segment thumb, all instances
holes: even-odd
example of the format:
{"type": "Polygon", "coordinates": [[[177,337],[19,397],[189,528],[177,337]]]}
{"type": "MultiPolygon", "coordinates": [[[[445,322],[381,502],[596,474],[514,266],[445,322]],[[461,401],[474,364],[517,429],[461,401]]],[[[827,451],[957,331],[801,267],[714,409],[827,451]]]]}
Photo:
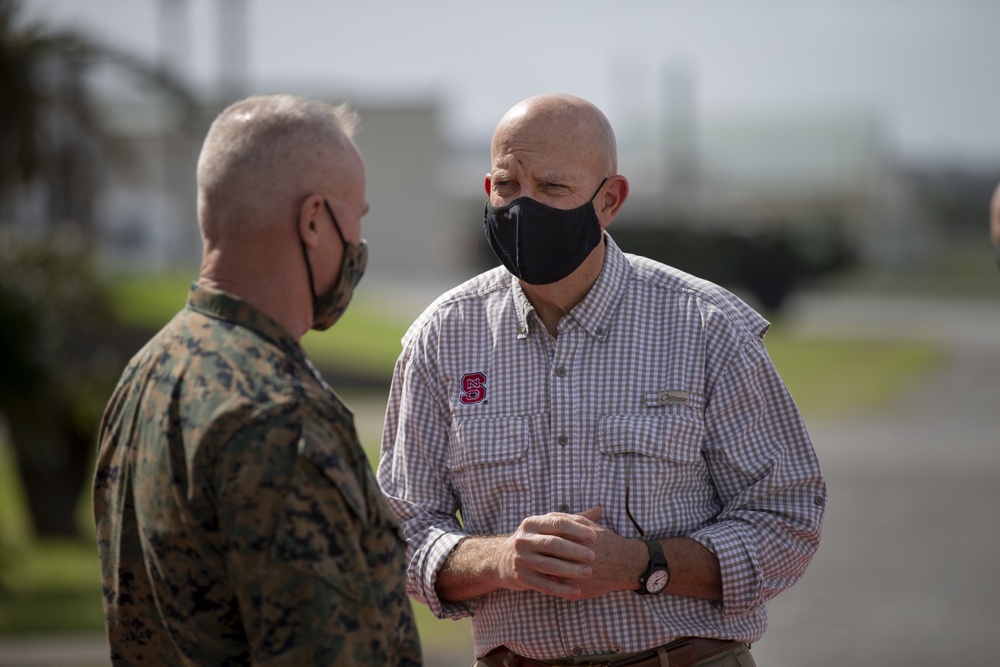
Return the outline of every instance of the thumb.
{"type": "Polygon", "coordinates": [[[584,512],[579,513],[579,515],[592,521],[597,522],[599,521],[602,515],[601,507],[596,506],[589,509],[584,512]]]}

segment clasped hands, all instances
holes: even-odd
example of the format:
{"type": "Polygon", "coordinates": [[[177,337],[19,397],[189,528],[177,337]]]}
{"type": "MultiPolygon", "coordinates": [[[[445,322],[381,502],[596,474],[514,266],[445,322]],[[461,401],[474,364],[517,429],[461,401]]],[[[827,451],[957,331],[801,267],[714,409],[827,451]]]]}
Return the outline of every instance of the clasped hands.
{"type": "Polygon", "coordinates": [[[601,517],[601,508],[595,507],[579,514],[553,513],[525,518],[516,531],[504,539],[499,551],[498,574],[504,588],[515,590],[534,590],[541,593],[570,600],[580,600],[598,597],[614,591],[635,589],[638,585],[638,577],[647,565],[648,553],[644,545],[637,540],[622,537],[597,523],[601,517]]]}

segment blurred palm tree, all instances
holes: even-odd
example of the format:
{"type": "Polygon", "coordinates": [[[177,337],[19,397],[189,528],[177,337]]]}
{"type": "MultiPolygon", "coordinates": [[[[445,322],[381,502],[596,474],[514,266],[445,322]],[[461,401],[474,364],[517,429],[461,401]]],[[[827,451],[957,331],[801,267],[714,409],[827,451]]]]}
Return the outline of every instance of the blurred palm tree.
{"type": "Polygon", "coordinates": [[[94,196],[98,189],[99,166],[108,163],[115,152],[95,110],[87,76],[99,67],[110,66],[127,74],[139,85],[168,98],[180,110],[182,122],[189,126],[197,120],[197,102],[185,86],[163,68],[97,42],[77,31],[49,27],[42,22],[22,17],[22,0],[0,0],[0,107],[0,203],[16,207],[18,194],[27,186],[42,187],[53,223],[72,221],[92,231],[94,196]]]}
{"type": "Polygon", "coordinates": [[[77,534],[76,508],[87,480],[94,448],[96,427],[122,361],[114,343],[121,334],[114,321],[110,300],[79,229],[63,227],[34,240],[0,228],[0,411],[6,423],[33,528],[38,536],[71,536],[77,534]]]}
{"type": "Polygon", "coordinates": [[[198,119],[195,98],[164,70],[98,43],[77,32],[51,28],[38,21],[22,18],[20,0],[0,0],[0,221],[6,211],[14,220],[25,191],[40,188],[52,222],[44,230],[23,230],[19,224],[0,230],[0,413],[5,419],[36,535],[75,535],[75,510],[87,480],[99,414],[121,365],[106,343],[115,337],[107,293],[94,268],[89,250],[94,231],[93,204],[99,185],[99,165],[111,162],[114,155],[90,93],[88,74],[98,66],[110,65],[131,75],[138,83],[175,102],[188,126],[198,119]],[[75,222],[73,234],[62,228],[67,220],[75,222]]]}

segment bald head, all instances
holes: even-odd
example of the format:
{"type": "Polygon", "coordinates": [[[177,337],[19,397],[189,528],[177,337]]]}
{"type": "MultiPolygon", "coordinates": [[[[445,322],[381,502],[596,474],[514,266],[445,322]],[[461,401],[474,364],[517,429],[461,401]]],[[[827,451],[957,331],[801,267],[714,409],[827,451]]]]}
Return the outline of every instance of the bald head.
{"type": "Polygon", "coordinates": [[[600,174],[599,179],[617,172],[617,149],[614,133],[608,120],[598,108],[584,99],[566,94],[548,94],[530,98],[515,105],[499,120],[490,150],[494,161],[514,147],[534,145],[536,149],[559,155],[581,167],[600,174]]]}
{"type": "Polygon", "coordinates": [[[343,105],[337,107],[290,95],[268,95],[252,97],[235,103],[223,111],[213,123],[206,137],[198,163],[198,215],[203,237],[207,240],[217,240],[231,234],[245,234],[293,219],[300,198],[310,193],[330,193],[336,186],[341,171],[356,167],[357,151],[352,140],[357,116],[343,105]]]}

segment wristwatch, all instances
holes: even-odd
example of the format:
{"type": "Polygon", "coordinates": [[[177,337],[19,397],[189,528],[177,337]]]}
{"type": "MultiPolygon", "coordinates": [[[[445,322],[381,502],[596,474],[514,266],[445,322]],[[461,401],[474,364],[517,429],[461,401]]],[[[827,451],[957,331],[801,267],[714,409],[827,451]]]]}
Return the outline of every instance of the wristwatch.
{"type": "Polygon", "coordinates": [[[661,543],[656,540],[644,540],[649,552],[649,561],[647,567],[639,579],[640,588],[635,592],[641,595],[653,595],[661,593],[669,583],[670,575],[667,561],[661,543]]]}

